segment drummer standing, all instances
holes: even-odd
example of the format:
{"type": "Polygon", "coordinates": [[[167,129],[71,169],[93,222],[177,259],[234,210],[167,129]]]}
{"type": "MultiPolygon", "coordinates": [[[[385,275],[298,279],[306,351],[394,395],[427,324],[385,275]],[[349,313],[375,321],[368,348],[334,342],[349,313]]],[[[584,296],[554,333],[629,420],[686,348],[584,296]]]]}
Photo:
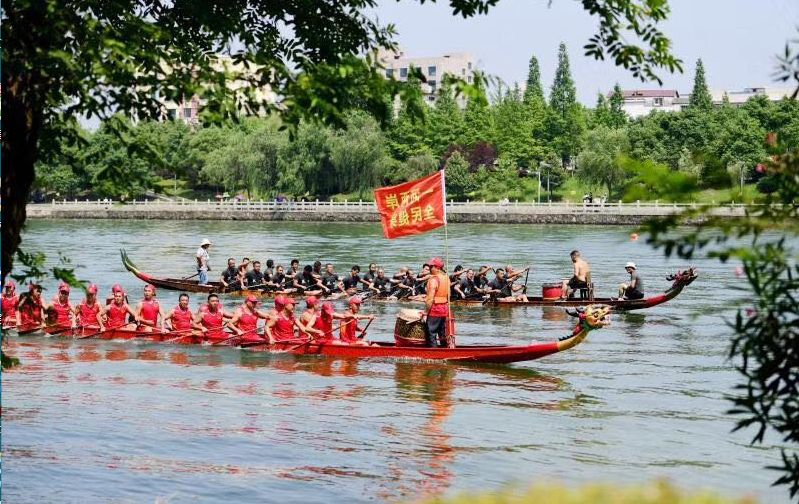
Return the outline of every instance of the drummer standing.
{"type": "Polygon", "coordinates": [[[211,241],[204,237],[196,253],[196,259],[199,285],[208,285],[209,258],[208,248],[212,245],[211,241]]]}
{"type": "Polygon", "coordinates": [[[435,257],[428,262],[430,269],[430,276],[427,281],[425,302],[427,311],[427,343],[429,347],[444,346],[454,347],[454,341],[450,341],[447,332],[447,320],[450,315],[450,279],[443,270],[444,264],[441,258],[435,257]]]}

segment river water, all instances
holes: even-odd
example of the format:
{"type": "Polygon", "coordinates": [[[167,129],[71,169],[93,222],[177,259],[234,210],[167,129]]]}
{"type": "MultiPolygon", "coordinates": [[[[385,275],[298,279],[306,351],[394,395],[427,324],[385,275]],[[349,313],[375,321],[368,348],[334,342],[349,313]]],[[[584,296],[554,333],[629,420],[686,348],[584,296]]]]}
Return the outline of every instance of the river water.
{"type": "MultiPolygon", "coordinates": [[[[543,481],[637,483],[664,477],[687,489],[712,488],[730,496],[751,495],[763,502],[785,502],[787,491],[769,486],[777,474],[763,468],[779,461],[775,448],[748,447],[749,433],[729,433],[734,424],[726,397],[739,379],[727,358],[729,331],[724,322],[746,295],[732,265],[699,259],[700,278],[672,302],[644,312],[614,315],[611,326],[591,333],[587,341],[573,350],[536,361],[506,366],[474,366],[384,361],[356,361],[246,353],[230,348],[181,347],[131,342],[75,341],[41,337],[11,338],[8,351],[21,357],[23,367],[3,374],[3,496],[7,502],[320,502],[399,501],[543,481]]],[[[137,297],[143,284],[123,269],[117,249],[124,248],[143,271],[182,277],[192,273],[193,255],[202,236],[212,239],[211,262],[219,270],[228,256],[279,260],[332,261],[342,274],[354,263],[377,262],[392,271],[404,263],[416,267],[431,255],[443,254],[443,232],[393,241],[383,239],[378,225],[232,222],[33,221],[24,235],[24,249],[44,251],[53,262],[60,252],[72,260],[80,277],[98,283],[104,293],[117,281],[137,297]]],[[[449,264],[534,265],[528,281],[532,290],[570,273],[569,250],[579,248],[591,263],[598,294],[609,295],[624,278],[624,262],[637,261],[649,294],[667,289],[666,275],[687,263],[666,259],[620,227],[492,225],[452,225],[449,230],[449,264]]],[[[456,310],[460,342],[519,344],[553,339],[570,331],[571,322],[560,309],[471,307],[456,310]]],[[[390,340],[397,306],[365,303],[362,311],[379,316],[370,329],[371,339],[390,340]]],[[[168,307],[176,302],[177,293],[160,290],[158,296],[168,307]]]]}

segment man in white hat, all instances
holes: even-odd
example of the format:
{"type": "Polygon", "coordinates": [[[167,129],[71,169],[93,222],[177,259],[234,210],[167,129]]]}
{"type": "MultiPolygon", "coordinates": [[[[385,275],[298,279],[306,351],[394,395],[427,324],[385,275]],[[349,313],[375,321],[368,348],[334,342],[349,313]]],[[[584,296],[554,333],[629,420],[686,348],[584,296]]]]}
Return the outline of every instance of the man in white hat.
{"type": "Polygon", "coordinates": [[[210,271],[209,262],[209,257],[208,248],[212,245],[211,241],[204,237],[196,253],[197,271],[198,273],[199,285],[207,285],[208,281],[208,271],[210,271]]]}
{"type": "Polygon", "coordinates": [[[625,269],[630,276],[629,283],[623,283],[619,285],[619,298],[634,300],[644,298],[644,294],[643,283],[638,273],[634,262],[626,262],[625,269]]]}

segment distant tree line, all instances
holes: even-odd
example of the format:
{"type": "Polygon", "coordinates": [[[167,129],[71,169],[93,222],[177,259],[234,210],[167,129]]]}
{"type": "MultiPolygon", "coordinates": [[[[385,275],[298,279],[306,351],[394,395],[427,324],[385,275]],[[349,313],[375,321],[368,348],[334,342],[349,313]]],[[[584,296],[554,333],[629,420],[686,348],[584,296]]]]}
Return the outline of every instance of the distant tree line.
{"type": "Polygon", "coordinates": [[[61,144],[47,152],[38,163],[36,187],[42,196],[135,198],[159,187],[158,180],[179,179],[191,190],[238,193],[252,199],[268,199],[281,195],[291,198],[327,199],[339,194],[368,199],[373,187],[413,179],[447,167],[449,198],[464,199],[480,194],[496,199],[505,198],[521,176],[542,172],[554,189],[570,175],[604,187],[606,198],[665,199],[670,191],[657,183],[658,173],[681,172],[680,195],[687,198],[694,189],[730,187],[736,181],[757,182],[761,192],[771,191],[770,179],[758,173],[757,166],[766,159],[765,132],[774,132],[785,146],[799,146],[799,106],[795,100],[770,101],[761,95],[736,108],[727,101],[714,108],[701,60],[697,62],[694,86],[688,107],[680,112],[655,112],[631,121],[624,112],[622,91],[617,84],[608,96],[600,94],[593,110],[578,103],[565,44],[560,45],[555,78],[546,97],[541,81],[538,59],[531,56],[525,87],[496,83],[489,98],[485,79],[477,74],[475,88],[461,109],[453,86],[441,86],[435,106],[426,106],[420,81],[411,77],[393,118],[383,127],[366,112],[355,109],[346,114],[341,127],[303,122],[289,133],[277,117],[243,119],[237,124],[192,127],[180,122],[142,122],[126,128],[128,138],[120,138],[116,128],[103,123],[96,132],[83,132],[84,142],[61,144]]]}

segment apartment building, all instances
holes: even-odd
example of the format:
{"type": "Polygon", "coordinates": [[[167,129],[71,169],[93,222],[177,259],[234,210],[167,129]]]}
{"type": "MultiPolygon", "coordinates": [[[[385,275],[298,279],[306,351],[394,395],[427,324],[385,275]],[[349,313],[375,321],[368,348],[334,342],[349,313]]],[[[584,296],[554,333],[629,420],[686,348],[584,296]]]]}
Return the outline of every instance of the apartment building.
{"type": "MultiPolygon", "coordinates": [[[[623,90],[624,103],[622,108],[630,117],[634,118],[647,115],[654,110],[669,112],[679,111],[688,108],[691,94],[681,94],[676,90],[653,89],[643,90],[623,90]]],[[[730,105],[737,107],[742,105],[751,98],[758,96],[765,96],[771,101],[778,101],[792,94],[793,88],[746,87],[740,90],[726,90],[720,89],[711,91],[711,95],[714,106],[721,106],[726,95],[730,105]]],[[[606,96],[610,98],[612,91],[606,96]]]]}
{"type": "MultiPolygon", "coordinates": [[[[383,51],[378,54],[378,58],[385,69],[385,74],[387,78],[395,79],[406,82],[411,68],[418,68],[428,81],[422,84],[422,89],[426,102],[433,105],[437,98],[437,94],[444,76],[451,75],[471,83],[473,79],[473,74],[477,70],[475,57],[468,53],[450,53],[439,56],[423,57],[409,57],[401,49],[396,52],[383,51]]],[[[465,107],[465,101],[464,97],[457,97],[460,106],[465,107]]]]}
{"type": "MultiPolygon", "coordinates": [[[[180,120],[188,124],[198,124],[200,121],[200,110],[206,103],[198,96],[196,95],[178,102],[166,101],[163,104],[163,119],[180,120]]],[[[215,66],[217,70],[223,70],[235,74],[245,75],[254,70],[245,68],[243,64],[235,63],[230,57],[224,56],[219,56],[215,66]]],[[[259,102],[273,103],[277,103],[277,94],[268,86],[256,90],[255,97],[259,102]]],[[[233,79],[228,84],[228,89],[234,92],[249,86],[249,82],[245,79],[233,79]]]]}

